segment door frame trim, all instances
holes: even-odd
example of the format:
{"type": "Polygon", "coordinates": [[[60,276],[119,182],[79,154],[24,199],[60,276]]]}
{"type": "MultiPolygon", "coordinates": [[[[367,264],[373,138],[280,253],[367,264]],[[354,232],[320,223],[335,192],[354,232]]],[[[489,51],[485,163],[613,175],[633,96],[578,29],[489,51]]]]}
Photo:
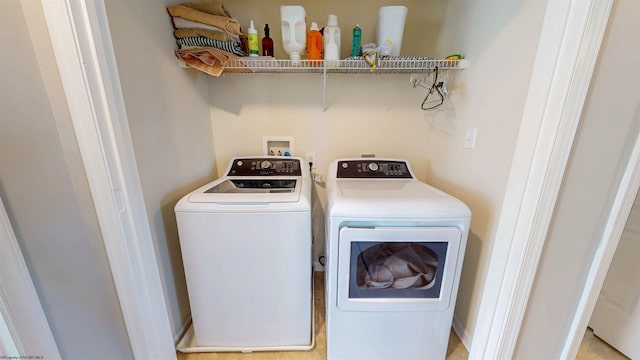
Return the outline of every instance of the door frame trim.
{"type": "Polygon", "coordinates": [[[134,358],[147,359],[170,359],[176,357],[170,322],[136,162],[111,38],[104,3],[96,0],[41,0],[43,9],[75,132],[102,234],[113,278],[134,358]]]}
{"type": "Polygon", "coordinates": [[[597,303],[598,298],[622,235],[628,218],[631,212],[637,193],[640,188],[640,132],[636,138],[635,143],[614,199],[611,212],[608,217],[606,225],[594,256],[594,260],[589,268],[585,286],[581,294],[575,315],[569,329],[567,339],[561,351],[561,358],[565,359],[574,358],[579,350],[583,336],[597,303]]]}
{"type": "MultiPolygon", "coordinates": [[[[476,324],[489,324],[476,327],[470,352],[470,359],[512,358],[515,350],[544,244],[573,142],[608,21],[612,0],[593,0],[577,1],[549,0],[547,6],[535,62],[497,231],[493,244],[490,264],[476,324]]],[[[564,340],[573,343],[577,334],[564,340]]]]}
{"type": "Polygon", "coordinates": [[[0,199],[0,315],[7,328],[8,332],[0,331],[0,351],[3,347],[8,346],[4,351],[17,350],[17,354],[6,353],[2,355],[15,356],[32,354],[45,356],[45,358],[62,359],[59,351],[24,258],[8,215],[1,198],[0,199]]]}

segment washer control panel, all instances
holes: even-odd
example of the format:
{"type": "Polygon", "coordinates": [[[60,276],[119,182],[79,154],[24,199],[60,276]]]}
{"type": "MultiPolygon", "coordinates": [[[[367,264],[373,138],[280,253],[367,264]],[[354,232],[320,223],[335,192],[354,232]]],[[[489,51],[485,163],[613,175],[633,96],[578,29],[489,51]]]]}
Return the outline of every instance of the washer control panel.
{"type": "Polygon", "coordinates": [[[383,178],[388,179],[393,178],[408,179],[413,178],[405,161],[380,160],[376,159],[367,159],[365,158],[361,160],[351,160],[339,161],[336,176],[338,178],[383,178]]]}
{"type": "Polygon", "coordinates": [[[227,176],[301,176],[301,172],[300,161],[297,159],[285,159],[269,157],[265,157],[261,158],[237,158],[233,160],[227,176]]]}

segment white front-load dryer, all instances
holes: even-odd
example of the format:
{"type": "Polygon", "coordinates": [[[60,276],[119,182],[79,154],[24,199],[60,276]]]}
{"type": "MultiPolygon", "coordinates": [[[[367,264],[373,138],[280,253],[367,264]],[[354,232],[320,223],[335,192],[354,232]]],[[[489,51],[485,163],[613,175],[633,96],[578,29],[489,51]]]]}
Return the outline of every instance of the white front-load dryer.
{"type": "Polygon", "coordinates": [[[328,360],[445,359],[471,216],[469,208],[457,199],[416,179],[407,161],[390,159],[363,159],[338,159],[330,165],[327,182],[325,287],[326,305],[327,354],[328,360]]]}
{"type": "Polygon", "coordinates": [[[184,348],[185,352],[202,351],[238,351],[247,352],[260,350],[307,349],[313,345],[312,322],[312,282],[310,192],[311,184],[308,165],[298,157],[258,157],[234,158],[223,177],[199,188],[182,198],[175,207],[180,242],[192,315],[194,337],[184,348]]]}

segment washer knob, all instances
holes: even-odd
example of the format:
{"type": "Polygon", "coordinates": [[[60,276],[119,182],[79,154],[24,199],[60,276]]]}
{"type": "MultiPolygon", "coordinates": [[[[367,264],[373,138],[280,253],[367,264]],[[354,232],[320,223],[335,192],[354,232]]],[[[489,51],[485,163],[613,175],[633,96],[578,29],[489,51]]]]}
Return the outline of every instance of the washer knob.
{"type": "Polygon", "coordinates": [[[378,171],[379,167],[377,163],[373,162],[372,162],[367,165],[367,169],[372,172],[374,172],[378,171]]]}
{"type": "Polygon", "coordinates": [[[261,162],[261,169],[264,170],[270,169],[272,164],[271,163],[270,161],[266,160],[265,160],[261,162]]]}

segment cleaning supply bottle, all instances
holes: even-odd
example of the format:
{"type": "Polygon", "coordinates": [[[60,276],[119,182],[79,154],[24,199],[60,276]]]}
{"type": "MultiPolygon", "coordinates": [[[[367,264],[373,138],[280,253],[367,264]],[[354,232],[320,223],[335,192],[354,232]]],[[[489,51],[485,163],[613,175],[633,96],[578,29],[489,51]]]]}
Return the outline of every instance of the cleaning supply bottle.
{"type": "Polygon", "coordinates": [[[318,26],[316,22],[312,22],[307,38],[307,60],[322,60],[322,52],[323,44],[322,35],[319,30],[318,26]]]}
{"type": "Polygon", "coordinates": [[[306,13],[303,6],[295,5],[281,5],[281,10],[282,44],[285,51],[289,54],[292,61],[299,61],[301,57],[300,55],[306,48],[306,13]]]}
{"type": "Polygon", "coordinates": [[[274,56],[273,43],[273,41],[270,37],[270,32],[269,25],[265,23],[265,27],[264,29],[265,35],[262,40],[262,55],[265,56],[274,56]]]}
{"type": "Polygon", "coordinates": [[[254,23],[252,19],[248,30],[248,37],[247,35],[248,41],[249,55],[252,56],[259,56],[259,47],[257,31],[254,26],[254,23]]]}
{"type": "Polygon", "coordinates": [[[362,31],[358,23],[354,29],[353,28],[352,48],[351,55],[352,57],[356,57],[361,55],[361,45],[362,31]]]}
{"type": "Polygon", "coordinates": [[[338,24],[337,16],[331,13],[328,17],[327,25],[325,26],[323,34],[324,46],[324,55],[325,63],[330,66],[338,66],[340,58],[341,34],[338,24]]]}

